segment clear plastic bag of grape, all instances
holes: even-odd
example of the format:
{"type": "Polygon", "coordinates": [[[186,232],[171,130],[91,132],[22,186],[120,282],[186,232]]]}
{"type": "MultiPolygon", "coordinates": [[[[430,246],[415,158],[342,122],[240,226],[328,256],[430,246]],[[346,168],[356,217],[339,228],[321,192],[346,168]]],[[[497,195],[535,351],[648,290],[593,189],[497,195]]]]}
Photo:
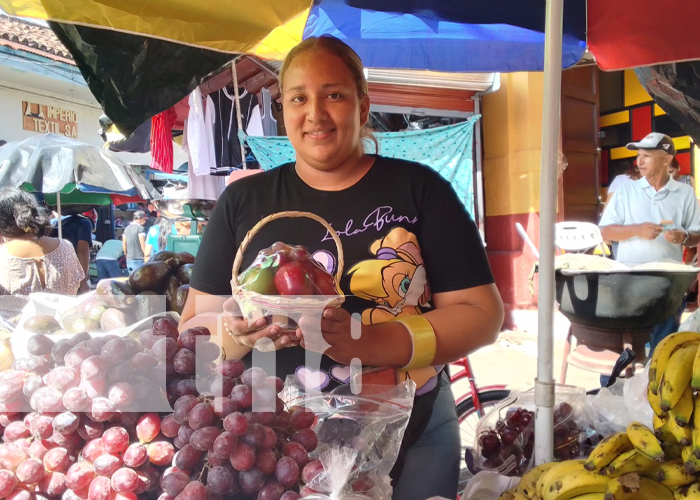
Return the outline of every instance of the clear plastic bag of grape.
{"type": "MultiPolygon", "coordinates": [[[[520,476],[531,467],[535,438],[534,414],[536,409],[534,389],[514,393],[483,417],[477,425],[474,458],[474,465],[476,469],[494,471],[507,476],[520,476]]],[[[586,438],[588,425],[585,410],[585,388],[556,384],[555,389],[554,426],[554,460],[559,461],[581,457],[583,443],[586,438]]]]}
{"type": "Polygon", "coordinates": [[[328,393],[305,391],[295,376],[289,376],[281,396],[287,406],[298,412],[313,413],[315,420],[313,429],[318,437],[318,446],[311,455],[312,461],[302,470],[302,481],[305,485],[300,493],[302,498],[318,500],[390,500],[392,495],[389,474],[395,463],[411,413],[416,385],[410,380],[395,386],[364,386],[359,394],[353,393],[353,385],[343,385],[328,393]]]}

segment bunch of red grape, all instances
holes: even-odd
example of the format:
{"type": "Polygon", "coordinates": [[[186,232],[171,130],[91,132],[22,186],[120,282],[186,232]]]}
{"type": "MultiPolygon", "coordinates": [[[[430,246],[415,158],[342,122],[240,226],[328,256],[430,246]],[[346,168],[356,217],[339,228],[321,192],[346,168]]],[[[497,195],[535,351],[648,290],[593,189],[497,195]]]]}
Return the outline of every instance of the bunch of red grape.
{"type": "MultiPolygon", "coordinates": [[[[534,447],[534,412],[521,407],[507,409],[505,419],[499,419],[492,429],[482,432],[478,439],[481,454],[484,459],[483,468],[491,470],[496,470],[505,475],[520,475],[531,458],[534,447]]],[[[554,454],[556,460],[565,460],[577,457],[581,451],[579,442],[580,432],[572,415],[574,410],[568,403],[562,403],[554,410],[554,454]]]]}
{"type": "Polygon", "coordinates": [[[238,493],[262,500],[294,500],[314,491],[304,486],[323,470],[320,460],[308,456],[318,446],[318,437],[312,429],[317,416],[301,407],[287,410],[278,396],[284,382],[258,368],[245,369],[241,360],[228,360],[213,364],[220,357],[219,347],[209,341],[210,332],[202,327],[178,333],[176,322],[163,317],[139,335],[139,340],[109,336],[93,338],[86,334],[55,342],[41,334],[28,339],[28,357],[17,360],[12,370],[0,373],[0,427],[3,443],[0,447],[0,498],[12,500],[133,500],[147,498],[166,500],[218,500],[238,493]],[[138,412],[139,404],[165,395],[172,404],[173,412],[138,412]]]}

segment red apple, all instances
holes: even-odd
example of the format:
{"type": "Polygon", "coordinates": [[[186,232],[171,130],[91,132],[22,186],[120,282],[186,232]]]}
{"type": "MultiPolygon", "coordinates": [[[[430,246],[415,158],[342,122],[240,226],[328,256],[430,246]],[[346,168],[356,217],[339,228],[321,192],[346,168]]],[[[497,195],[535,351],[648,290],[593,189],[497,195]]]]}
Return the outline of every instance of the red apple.
{"type": "Polygon", "coordinates": [[[334,278],[325,271],[319,268],[315,268],[313,272],[313,280],[316,286],[321,293],[326,296],[330,296],[337,295],[338,293],[336,285],[334,278]]]}
{"type": "Polygon", "coordinates": [[[289,262],[279,267],[275,275],[274,282],[277,289],[281,295],[289,295],[293,296],[306,295],[314,295],[314,287],[306,272],[298,262],[289,262]]]}

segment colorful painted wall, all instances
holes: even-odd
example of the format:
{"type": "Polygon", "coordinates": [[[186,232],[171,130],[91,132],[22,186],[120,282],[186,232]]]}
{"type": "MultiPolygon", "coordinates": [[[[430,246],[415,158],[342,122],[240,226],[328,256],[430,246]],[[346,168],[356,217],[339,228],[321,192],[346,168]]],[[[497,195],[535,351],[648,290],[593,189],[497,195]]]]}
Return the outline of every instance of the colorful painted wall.
{"type": "Polygon", "coordinates": [[[691,140],[666,114],[652,99],[641,84],[632,69],[616,74],[600,73],[601,89],[601,102],[600,133],[601,147],[600,177],[603,190],[605,191],[616,175],[622,174],[634,160],[637,152],[628,150],[624,147],[628,142],[639,140],[653,131],[667,134],[673,138],[677,152],[677,159],[681,167],[681,174],[693,174],[695,170],[695,158],[698,154],[697,148],[693,145],[691,140]],[[605,101],[611,102],[607,107],[605,101]],[[608,94],[603,98],[603,92],[608,94]]]}
{"type": "MultiPolygon", "coordinates": [[[[535,260],[529,249],[523,249],[523,242],[515,230],[515,223],[520,222],[537,245],[539,230],[540,172],[541,150],[543,79],[542,73],[513,73],[501,75],[501,86],[500,91],[483,96],[483,138],[485,225],[487,251],[497,284],[508,313],[514,309],[536,307],[536,302],[530,293],[528,282],[535,260]]],[[[510,315],[506,314],[505,328],[512,328],[510,315]]]]}

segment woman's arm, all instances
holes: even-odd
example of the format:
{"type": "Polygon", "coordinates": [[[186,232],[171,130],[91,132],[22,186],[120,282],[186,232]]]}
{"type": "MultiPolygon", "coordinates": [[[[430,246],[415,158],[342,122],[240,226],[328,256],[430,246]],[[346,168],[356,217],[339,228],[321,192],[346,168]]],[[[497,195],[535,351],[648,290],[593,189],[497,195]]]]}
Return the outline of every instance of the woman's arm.
{"type": "MultiPolygon", "coordinates": [[[[436,338],[436,354],[432,364],[436,365],[444,364],[457,360],[482,347],[495,342],[504,318],[503,305],[495,284],[488,284],[467,289],[435,294],[433,298],[435,309],[423,315],[432,325],[436,338]]],[[[359,358],[363,364],[373,366],[405,366],[410,361],[413,347],[408,331],[402,324],[395,322],[362,326],[360,338],[353,339],[351,333],[353,329],[351,316],[345,311],[338,309],[326,309],[321,325],[325,341],[330,345],[324,353],[340,363],[350,364],[353,358],[359,358]]],[[[297,333],[300,338],[306,339],[303,326],[297,333]]]]}
{"type": "Polygon", "coordinates": [[[145,247],[144,256],[144,262],[148,262],[150,258],[150,256],[153,250],[153,245],[149,243],[146,243],[145,247]]]}

